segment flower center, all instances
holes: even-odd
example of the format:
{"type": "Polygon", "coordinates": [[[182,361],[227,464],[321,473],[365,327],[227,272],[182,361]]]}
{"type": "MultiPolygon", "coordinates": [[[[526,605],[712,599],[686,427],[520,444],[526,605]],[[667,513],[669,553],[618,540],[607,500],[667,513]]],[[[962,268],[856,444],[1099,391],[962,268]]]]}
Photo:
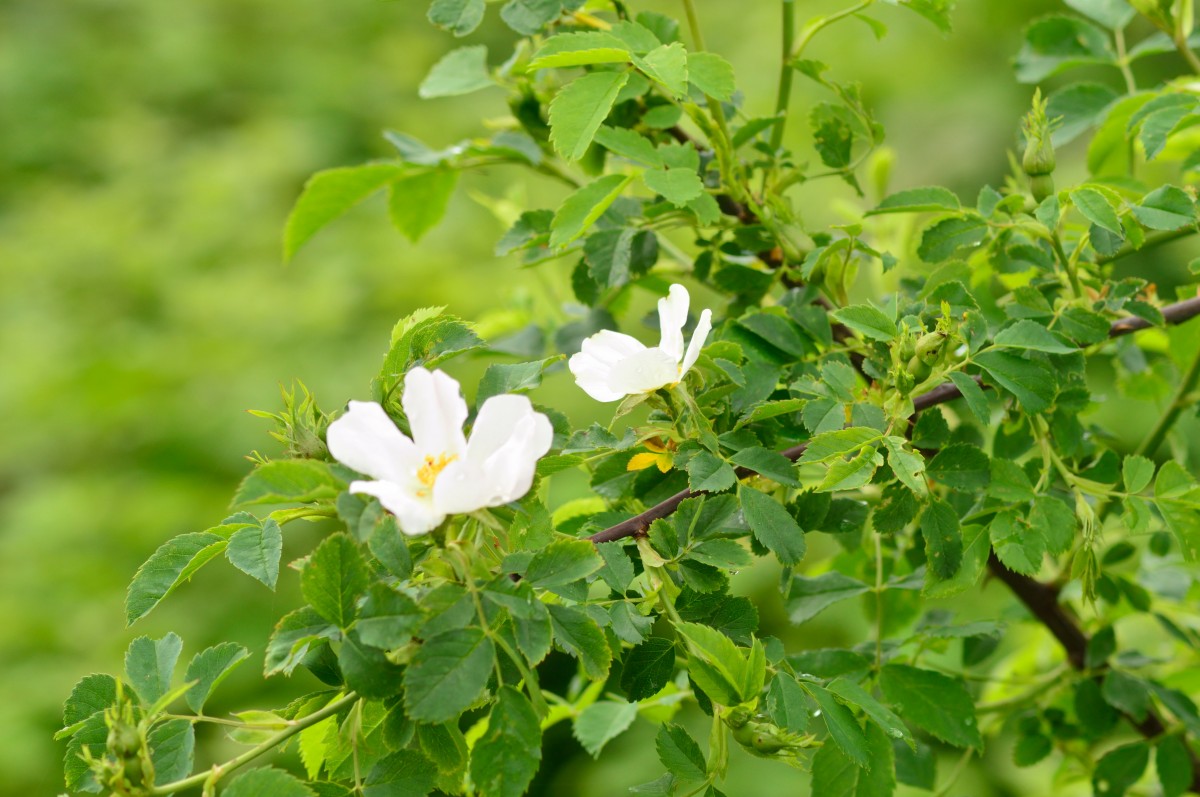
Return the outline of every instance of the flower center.
{"type": "Polygon", "coordinates": [[[457,459],[457,455],[441,454],[435,457],[428,454],[424,459],[424,463],[417,471],[417,479],[424,487],[417,491],[418,496],[425,497],[430,495],[438,475],[452,462],[457,459]]]}

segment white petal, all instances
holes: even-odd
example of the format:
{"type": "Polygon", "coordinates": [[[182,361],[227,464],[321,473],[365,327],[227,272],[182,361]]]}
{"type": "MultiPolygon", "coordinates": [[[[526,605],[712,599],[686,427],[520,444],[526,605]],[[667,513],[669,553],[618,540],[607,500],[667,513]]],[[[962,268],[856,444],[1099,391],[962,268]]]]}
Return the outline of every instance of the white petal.
{"type": "Polygon", "coordinates": [[[536,412],[524,396],[496,396],[485,402],[468,444],[467,462],[482,474],[487,493],[486,506],[496,506],[518,499],[528,492],[533,482],[537,461],[548,452],[552,444],[553,430],[549,419],[544,414],[536,412]]]}
{"type": "Polygon", "coordinates": [[[490,498],[485,475],[479,466],[466,460],[455,460],[441,471],[433,487],[433,501],[437,511],[448,515],[469,513],[487,506],[490,498]]]}
{"type": "Polygon", "coordinates": [[[374,402],[351,401],[346,413],[331,423],[327,431],[327,442],[330,452],[338,461],[356,471],[374,478],[406,485],[412,480],[420,463],[420,456],[413,442],[401,433],[380,405],[374,402]]]}
{"type": "Polygon", "coordinates": [[[679,365],[677,360],[665,351],[656,347],[627,358],[613,367],[607,385],[610,390],[625,395],[631,395],[650,392],[664,386],[673,384],[679,380],[679,365]]]}
{"type": "Polygon", "coordinates": [[[605,364],[612,365],[630,356],[647,349],[645,345],[632,336],[606,329],[599,332],[584,340],[581,345],[581,353],[586,354],[605,364]]]}
{"type": "Polygon", "coordinates": [[[695,363],[712,328],[711,321],[711,310],[705,309],[702,313],[693,334],[686,353],[680,367],[680,375],[681,379],[695,363]]]}
{"type": "Polygon", "coordinates": [[[594,399],[603,402],[610,402],[620,400],[624,395],[612,391],[608,386],[612,366],[597,359],[592,355],[579,352],[571,357],[568,364],[578,386],[594,399]]]}
{"type": "Polygon", "coordinates": [[[661,340],[659,347],[674,359],[674,363],[679,363],[684,355],[683,328],[686,322],[690,301],[690,297],[685,287],[679,284],[672,284],[669,289],[668,296],[659,300],[658,306],[661,340]]]}
{"type": "Polygon", "coordinates": [[[350,493],[372,495],[378,498],[383,508],[395,515],[402,532],[413,536],[428,533],[441,524],[445,519],[446,515],[437,511],[431,501],[421,499],[396,484],[379,481],[355,481],[350,484],[350,493]]]}
{"type": "Polygon", "coordinates": [[[452,378],[440,370],[431,372],[419,367],[411,370],[406,375],[402,404],[409,421],[414,441],[418,450],[424,455],[460,456],[464,451],[466,443],[461,428],[467,417],[467,407],[458,383],[452,378]]]}

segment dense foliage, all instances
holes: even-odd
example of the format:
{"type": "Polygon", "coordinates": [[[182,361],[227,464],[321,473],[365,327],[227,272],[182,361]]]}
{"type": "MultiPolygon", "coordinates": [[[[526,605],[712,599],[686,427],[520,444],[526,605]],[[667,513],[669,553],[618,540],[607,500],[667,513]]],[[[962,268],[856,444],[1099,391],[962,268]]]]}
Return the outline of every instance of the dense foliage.
{"type": "MultiPolygon", "coordinates": [[[[634,788],[641,794],[720,794],[731,755],[752,755],[811,771],[814,795],[891,795],[900,784],[941,793],[1002,728],[1016,732],[1015,765],[1055,758],[1060,783],[1090,779],[1096,794],[1120,795],[1153,781],[1164,795],[1200,787],[1192,743],[1200,732],[1191,668],[1199,640],[1187,602],[1200,542],[1200,498],[1194,446],[1172,431],[1194,408],[1200,372],[1199,299],[1165,303],[1148,281],[1118,271],[1124,257],[1196,232],[1197,95],[1187,79],[1139,89],[1133,64],[1175,50],[1193,67],[1191,2],[1071,0],[1070,9],[1031,22],[1015,62],[1018,80],[1034,84],[1079,67],[1109,67],[1121,82],[1071,82],[1031,101],[1008,179],[967,203],[942,186],[890,191],[883,130],[857,87],[805,51],[829,25],[862,21],[882,37],[887,14],[913,12],[948,32],[951,5],[943,0],[869,0],[796,26],[792,1],[782,2],[784,48],[775,115],[748,118],[730,63],[705,49],[695,5],[682,0],[683,22],[624,3],[513,0],[499,7],[500,19],[524,38],[496,65],[481,44],[452,49],[421,84],[424,98],[504,88],[512,116],[489,122],[489,135],[447,147],[392,133],[397,159],[319,173],[305,187],[285,230],[285,257],[366,196],[386,190],[391,221],[414,241],[440,221],[461,172],[505,165],[534,171],[566,186],[557,208],[518,211],[496,254],[518,256],[527,269],[569,268],[575,300],[551,322],[514,321],[488,335],[435,307],[398,322],[381,369],[361,397],[378,403],[377,442],[334,443],[355,412],[327,413],[301,388],[271,418],[285,455],[259,459],[220,524],[165,541],[134,576],[126,606],[130,625],[218,557],[270,588],[296,577],[306,604],[282,616],[265,646],[266,677],[307,669],[328,688],[230,719],[203,714],[206,699],[251,652],[229,641],[196,653],[179,679],[180,637],[135,639],[121,676],[90,675],[77,685],[64,710],[68,789],[158,795],[194,788],[227,795],[523,794],[539,770],[543,731],[564,722],[593,756],[640,718],[655,724],[663,777],[634,788]],[[775,564],[787,618],[799,628],[838,601],[859,600],[869,633],[847,648],[797,648],[758,634],[760,605],[731,592],[731,573],[775,564]],[[496,487],[486,470],[462,483],[487,492],[447,501],[427,526],[409,510],[472,460],[477,438],[508,445],[485,417],[495,401],[515,407],[511,431],[546,424],[549,446],[503,459],[507,475],[537,461],[534,488],[496,487]],[[620,399],[611,424],[573,430],[563,413],[521,399],[565,360],[590,396],[620,399]],[[1120,418],[1104,417],[1096,373],[1113,374],[1104,389],[1159,402],[1160,418],[1135,450],[1121,444],[1120,418]],[[822,230],[796,214],[788,192],[816,192],[842,180],[864,197],[853,219],[822,230]],[[455,383],[434,369],[497,354],[477,384],[470,438],[448,443],[469,413],[455,383]],[[289,526],[314,518],[341,524],[310,553],[281,574],[282,539],[289,526]],[[663,339],[654,350],[607,333],[667,290],[658,310],[663,339]],[[193,762],[197,726],[219,724],[246,752],[211,767],[193,762]],[[1015,610],[981,620],[966,610],[987,573],[1011,587],[1015,610]],[[295,739],[305,777],[270,767],[233,771],[295,739]],[[679,282],[692,286],[700,316],[695,355],[684,354],[679,282]],[[586,472],[591,495],[550,509],[546,499],[556,478],[586,472]],[[1060,176],[1055,149],[1090,135],[1083,179],[1060,176]],[[1026,619],[1040,624],[1058,647],[1021,656],[1012,642],[1026,619]],[[807,121],[817,160],[810,163],[780,146],[793,119],[807,121]],[[657,350],[677,372],[666,381],[619,369],[657,350]],[[815,81],[828,98],[799,114],[791,105],[793,80],[815,81]],[[545,679],[549,663],[570,656],[574,677],[545,679]],[[697,710],[711,719],[702,740],[681,720],[697,710]],[[959,766],[938,776],[938,751],[961,750],[959,766]],[[425,465],[392,478],[414,444],[425,465]],[[609,356],[603,376],[576,358],[609,356]]],[[[488,11],[484,0],[434,0],[429,20],[459,37],[472,33],[488,11]]]]}

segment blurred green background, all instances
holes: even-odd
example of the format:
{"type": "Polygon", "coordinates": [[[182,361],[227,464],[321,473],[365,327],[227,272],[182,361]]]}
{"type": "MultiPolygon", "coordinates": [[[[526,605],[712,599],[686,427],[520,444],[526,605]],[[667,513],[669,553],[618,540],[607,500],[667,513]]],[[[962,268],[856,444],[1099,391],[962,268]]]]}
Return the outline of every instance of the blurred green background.
{"type": "MultiPolygon", "coordinates": [[[[564,268],[550,266],[541,277],[491,253],[503,226],[477,197],[555,198],[562,189],[511,170],[465,177],[445,223],[416,247],[389,229],[381,202],[367,203],[323,233],[288,267],[281,265],[279,239],[287,212],[308,174],[390,155],[380,131],[396,128],[443,146],[480,131],[480,119],[506,114],[501,91],[421,103],[415,89],[432,63],[459,42],[426,24],[420,0],[209,0],[175,4],[146,0],[7,0],[0,8],[0,347],[0,560],[0,794],[51,794],[61,790],[62,745],[51,742],[62,700],[79,677],[93,671],[119,672],[123,650],[133,636],[175,630],[185,638],[185,656],[229,637],[260,653],[270,625],[296,602],[294,579],[285,576],[276,595],[224,565],[214,564],[135,628],[122,629],[124,588],[138,565],[166,538],[219,522],[251,450],[277,451],[266,424],[244,410],[278,408],[280,386],[302,378],[328,410],[366,393],[396,319],[418,307],[441,303],[468,319],[507,303],[541,312],[567,294],[564,268]]],[[[898,154],[894,186],[945,183],[971,199],[983,182],[1001,182],[1016,124],[1031,91],[1014,83],[1008,64],[1024,21],[1057,5],[1045,0],[962,0],[952,38],[898,8],[880,9],[892,33],[880,43],[859,23],[844,24],[816,43],[809,54],[831,62],[836,78],[861,80],[898,154]]],[[[698,1],[711,46],[732,60],[753,113],[770,111],[778,63],[776,0],[698,1]]],[[[555,766],[538,779],[543,793],[609,795],[657,774],[647,727],[613,744],[603,764],[592,764],[563,730],[552,739],[555,766]]],[[[310,685],[281,681],[264,693],[251,663],[229,681],[216,710],[275,706],[310,685]]],[[[728,794],[801,793],[802,775],[742,760],[728,794]]],[[[838,222],[847,191],[828,182],[795,192],[815,222],[838,222]]],[[[1004,748],[995,749],[993,773],[966,779],[954,793],[1007,794],[1017,788],[1004,748]]],[[[599,413],[559,374],[538,395],[583,422],[599,413]]],[[[806,648],[852,641],[849,612],[807,626],[806,648]]],[[[768,572],[750,576],[738,589],[760,594],[767,627],[783,620],[768,572]]],[[[489,43],[494,63],[506,57],[513,36],[492,22],[469,40],[489,43]]],[[[289,531],[284,561],[306,554],[320,529],[289,531]]],[[[800,17],[837,8],[838,3],[802,1],[800,17]]],[[[788,131],[794,146],[806,147],[806,125],[796,121],[788,131]]],[[[801,83],[794,108],[818,100],[818,91],[801,83]]],[[[675,0],[632,4],[677,14],[675,0]]]]}

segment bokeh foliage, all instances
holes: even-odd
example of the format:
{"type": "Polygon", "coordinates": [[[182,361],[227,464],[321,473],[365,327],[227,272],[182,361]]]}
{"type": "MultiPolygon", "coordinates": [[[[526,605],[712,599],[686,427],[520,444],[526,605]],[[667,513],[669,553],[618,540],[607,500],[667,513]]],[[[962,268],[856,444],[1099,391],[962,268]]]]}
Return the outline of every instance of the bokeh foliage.
{"type": "MultiPolygon", "coordinates": [[[[388,152],[378,131],[396,127],[446,144],[473,130],[477,101],[416,103],[416,85],[449,43],[423,24],[423,3],[214,1],[194,5],[78,1],[68,12],[45,3],[17,0],[0,9],[0,89],[10,122],[0,129],[0,347],[5,357],[0,389],[0,608],[6,621],[0,629],[0,721],[8,731],[0,762],[12,793],[48,793],[58,787],[59,748],[49,743],[62,697],[80,672],[115,661],[127,640],[109,638],[130,574],[160,540],[221,518],[230,488],[247,468],[241,455],[267,442],[264,426],[241,410],[276,405],[275,386],[302,375],[330,407],[360,392],[361,374],[372,372],[392,321],[417,306],[443,304],[470,318],[494,303],[493,284],[542,313],[545,291],[563,293],[562,274],[543,285],[489,254],[502,224],[460,193],[448,222],[415,250],[380,223],[380,206],[367,206],[327,232],[285,271],[279,261],[279,229],[301,182],[316,169],[359,162],[388,152]]],[[[849,31],[822,43],[867,90],[901,158],[895,182],[941,183],[969,191],[1002,175],[1016,117],[1028,99],[1005,67],[1019,43],[1019,27],[1043,2],[962,2],[953,39],[941,39],[916,23],[899,22],[881,44],[849,31]]],[[[271,596],[249,580],[214,571],[196,586],[223,600],[166,605],[138,633],[178,631],[197,647],[228,637],[252,646],[294,595],[271,596]]],[[[765,97],[774,74],[775,3],[748,4],[702,3],[713,47],[728,55],[747,88],[765,97]]],[[[805,196],[815,220],[837,220],[837,190],[805,196]]],[[[558,783],[602,783],[578,756],[565,762],[558,783]]],[[[501,172],[467,181],[468,189],[503,198],[509,182],[501,172]]],[[[553,401],[581,419],[595,413],[560,383],[553,401]]],[[[245,691],[254,681],[249,672],[224,695],[232,706],[270,698],[245,691]]],[[[638,741],[611,750],[617,767],[635,766],[638,741]]],[[[832,618],[822,627],[832,645],[854,637],[832,618]]],[[[1177,272],[1141,271],[1169,287],[1177,272]]],[[[296,542],[296,553],[311,549],[315,535],[296,542]]],[[[549,182],[530,189],[557,195],[549,182]]],[[[497,28],[482,37],[509,37],[497,28]]]]}

